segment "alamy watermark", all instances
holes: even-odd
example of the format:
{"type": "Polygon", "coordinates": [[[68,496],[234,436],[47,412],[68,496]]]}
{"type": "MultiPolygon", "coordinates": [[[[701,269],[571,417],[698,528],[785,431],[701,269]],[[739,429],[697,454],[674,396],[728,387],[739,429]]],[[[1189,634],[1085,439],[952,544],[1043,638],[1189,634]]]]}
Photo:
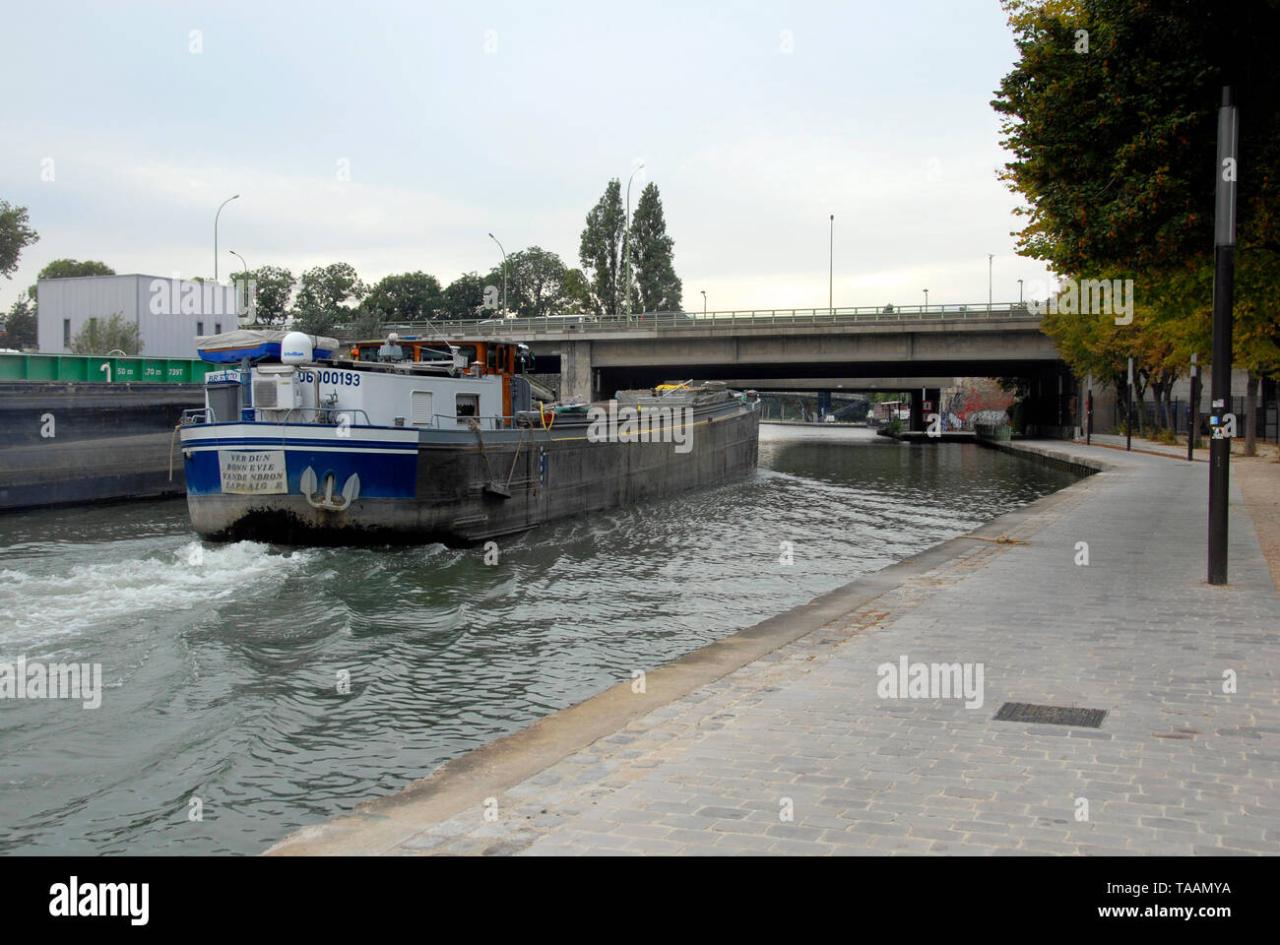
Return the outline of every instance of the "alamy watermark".
{"type": "Polygon", "coordinates": [[[29,660],[19,656],[15,662],[0,662],[0,699],[67,699],[80,700],[84,709],[98,709],[102,700],[102,666],[97,663],[47,663],[29,660]]]}
{"type": "Polygon", "coordinates": [[[257,293],[256,280],[238,279],[230,286],[212,282],[201,282],[192,280],[155,278],[150,281],[148,309],[153,314],[172,314],[237,317],[252,312],[257,293]]]}
{"type": "Polygon", "coordinates": [[[620,406],[616,400],[610,400],[606,406],[593,406],[588,409],[587,441],[595,443],[607,442],[673,443],[677,454],[685,454],[691,451],[694,426],[692,406],[620,406]]]}
{"type": "Polygon", "coordinates": [[[1032,299],[1025,304],[1033,314],[1072,314],[1112,316],[1116,325],[1128,325],[1133,322],[1134,306],[1134,279],[1065,279],[1049,285],[1029,285],[1032,299]],[[1039,297],[1043,293],[1047,298],[1039,297]]]}
{"type": "Polygon", "coordinates": [[[964,699],[966,709],[980,709],[983,705],[984,663],[911,663],[904,653],[897,663],[882,663],[877,668],[877,695],[882,699],[964,699]]]}
{"type": "Polygon", "coordinates": [[[132,926],[146,926],[149,921],[149,883],[125,883],[83,882],[73,874],[66,883],[54,883],[49,889],[50,901],[48,910],[51,917],[58,918],[96,917],[103,918],[127,918],[132,926]]]}

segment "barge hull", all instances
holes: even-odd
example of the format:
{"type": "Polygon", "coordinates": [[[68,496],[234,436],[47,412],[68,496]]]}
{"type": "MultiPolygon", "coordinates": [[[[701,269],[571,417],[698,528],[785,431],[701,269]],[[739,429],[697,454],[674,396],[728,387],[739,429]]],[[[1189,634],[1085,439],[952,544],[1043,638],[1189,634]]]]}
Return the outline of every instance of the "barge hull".
{"type": "MultiPolygon", "coordinates": [[[[657,500],[688,491],[738,481],[754,474],[758,453],[759,409],[736,404],[696,412],[689,451],[680,453],[672,443],[589,442],[584,423],[541,429],[487,431],[482,434],[423,432],[415,454],[389,456],[372,448],[367,455],[322,453],[303,444],[282,449],[287,465],[288,492],[276,496],[223,494],[216,478],[217,441],[183,438],[189,483],[188,504],[193,527],[208,540],[253,540],[285,544],[383,544],[441,542],[458,547],[518,533],[557,519],[657,500]],[[361,471],[362,492],[343,510],[315,508],[299,486],[304,467],[310,467],[321,481],[332,466],[340,486],[353,468],[361,471]],[[200,442],[215,443],[199,452],[191,450],[200,442]],[[406,475],[405,460],[415,463],[411,474],[406,475]],[[388,478],[392,463],[396,464],[394,479],[388,478]]],[[[285,430],[259,429],[263,440],[291,443],[285,430]]]]}

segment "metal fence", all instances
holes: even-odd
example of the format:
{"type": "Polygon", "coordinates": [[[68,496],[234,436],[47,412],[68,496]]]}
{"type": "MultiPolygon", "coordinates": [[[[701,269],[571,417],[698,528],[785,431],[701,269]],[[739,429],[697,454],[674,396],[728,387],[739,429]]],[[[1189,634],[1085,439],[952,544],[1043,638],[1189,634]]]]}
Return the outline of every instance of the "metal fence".
{"type": "Polygon", "coordinates": [[[219,367],[194,359],[4,353],[0,355],[0,381],[55,381],[109,383],[203,383],[206,373],[219,367]]]}
{"type": "MultiPolygon", "coordinates": [[[[1275,400],[1265,402],[1259,397],[1256,403],[1258,414],[1257,436],[1261,440],[1280,442],[1280,404],[1275,400]]],[[[1133,410],[1135,432],[1139,427],[1139,420],[1143,421],[1145,430],[1151,431],[1156,429],[1163,412],[1152,401],[1144,401],[1141,407],[1135,402],[1133,410]]],[[[1171,403],[1174,433],[1185,436],[1189,429],[1191,414],[1189,402],[1177,398],[1171,403]]],[[[1242,395],[1234,395],[1230,412],[1236,415],[1238,436],[1243,438],[1247,422],[1246,398],[1242,395]]],[[[1199,418],[1201,434],[1208,435],[1209,428],[1207,411],[1208,399],[1207,393],[1201,403],[1199,418]]],[[[1123,428],[1126,414],[1124,401],[1116,402],[1113,420],[1116,429],[1123,428]]]]}

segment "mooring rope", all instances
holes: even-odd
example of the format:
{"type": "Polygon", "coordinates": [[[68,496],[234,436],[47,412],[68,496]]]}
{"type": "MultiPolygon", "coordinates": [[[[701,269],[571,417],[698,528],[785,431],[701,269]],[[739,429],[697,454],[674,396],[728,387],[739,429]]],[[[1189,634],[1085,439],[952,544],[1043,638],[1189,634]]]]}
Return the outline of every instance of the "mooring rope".
{"type": "Polygon", "coordinates": [[[183,424],[179,423],[174,428],[171,435],[171,445],[169,457],[169,481],[173,482],[174,464],[174,451],[177,435],[183,424]]]}

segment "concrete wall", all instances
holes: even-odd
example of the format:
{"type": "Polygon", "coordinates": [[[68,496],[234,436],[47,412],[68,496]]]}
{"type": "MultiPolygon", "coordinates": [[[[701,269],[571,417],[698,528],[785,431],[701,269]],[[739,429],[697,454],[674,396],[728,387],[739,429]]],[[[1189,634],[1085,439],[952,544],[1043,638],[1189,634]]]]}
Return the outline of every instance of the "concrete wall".
{"type": "Polygon", "coordinates": [[[44,280],[38,281],[38,350],[42,353],[71,353],[67,343],[93,318],[108,318],[119,313],[125,320],[138,325],[144,356],[196,358],[195,337],[200,334],[212,334],[237,328],[239,309],[235,287],[137,274],[44,280]]]}
{"type": "Polygon", "coordinates": [[[0,427],[7,435],[0,447],[0,510],[6,510],[165,495],[182,495],[185,489],[180,449],[175,455],[173,479],[168,476],[173,429],[185,409],[203,406],[203,389],[197,385],[16,383],[0,385],[0,427]]]}

